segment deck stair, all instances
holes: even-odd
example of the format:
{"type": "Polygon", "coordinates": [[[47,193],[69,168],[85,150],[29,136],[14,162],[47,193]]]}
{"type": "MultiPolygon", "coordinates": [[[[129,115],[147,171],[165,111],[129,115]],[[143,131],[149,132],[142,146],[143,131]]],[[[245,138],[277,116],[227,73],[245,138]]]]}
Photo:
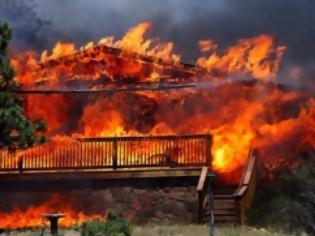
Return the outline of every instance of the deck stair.
{"type": "Polygon", "coordinates": [[[246,165],[244,169],[243,174],[239,186],[232,187],[225,186],[220,188],[216,186],[212,187],[214,199],[214,203],[212,208],[209,199],[210,199],[209,182],[202,179],[206,175],[205,173],[209,169],[203,169],[204,173],[201,173],[197,189],[199,196],[199,208],[198,217],[199,223],[205,223],[210,221],[211,213],[215,214],[214,215],[214,219],[215,223],[232,224],[238,225],[244,223],[246,218],[246,212],[251,208],[255,194],[256,187],[257,183],[257,179],[256,156],[255,152],[251,151],[246,165]],[[202,187],[202,180],[204,185],[202,187]]]}

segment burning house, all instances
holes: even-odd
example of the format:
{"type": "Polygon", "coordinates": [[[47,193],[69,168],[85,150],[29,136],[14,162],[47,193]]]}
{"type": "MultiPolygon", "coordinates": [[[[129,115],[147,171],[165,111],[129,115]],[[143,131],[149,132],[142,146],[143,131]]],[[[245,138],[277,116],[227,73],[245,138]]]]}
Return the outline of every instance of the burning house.
{"type": "MultiPolygon", "coordinates": [[[[1,179],[7,181],[32,181],[37,176],[48,181],[62,181],[62,179],[91,178],[88,173],[93,172],[95,179],[126,179],[137,175],[144,178],[145,168],[150,168],[150,178],[161,176],[159,171],[168,172],[164,175],[173,179],[172,169],[182,177],[180,183],[187,181],[187,186],[194,186],[195,192],[189,192],[185,199],[194,194],[194,209],[188,210],[204,221],[203,204],[205,197],[204,186],[207,170],[216,174],[218,182],[214,188],[218,220],[241,223],[244,219],[244,214],[253,199],[256,183],[256,169],[260,168],[261,173],[267,173],[269,178],[281,166],[291,167],[299,164],[301,160],[297,160],[298,154],[315,148],[314,127],[315,105],[312,92],[305,90],[296,90],[278,83],[276,78],[286,46],[276,44],[273,36],[265,35],[239,40],[235,45],[222,50],[210,40],[199,41],[200,50],[204,53],[193,66],[181,62],[181,56],[173,53],[173,42],[161,43],[153,39],[146,39],[145,34],[152,25],[145,22],[132,28],[119,40],[109,37],[102,38],[97,44],[91,42],[79,49],[75,44],[58,42],[51,51],[44,51],[39,55],[32,51],[16,53],[11,60],[16,72],[16,79],[22,86],[14,92],[24,97],[27,116],[34,120],[43,119],[47,124],[47,143],[13,153],[3,150],[0,155],[1,179]],[[186,180],[187,176],[199,178],[198,189],[196,179],[186,180]],[[140,168],[142,172],[132,172],[132,168],[140,168]],[[203,172],[202,167],[208,167],[203,172]]],[[[61,223],[66,226],[93,218],[100,218],[104,209],[74,200],[67,200],[65,192],[53,187],[53,193],[45,194],[40,201],[20,206],[14,205],[0,209],[0,228],[18,228],[39,226],[41,222],[39,216],[54,209],[68,215],[61,223]]],[[[147,197],[145,207],[138,201],[125,200],[124,205],[134,209],[128,213],[131,218],[139,218],[139,212],[148,212],[153,200],[147,197]]],[[[83,193],[70,194],[73,198],[85,198],[83,193]]],[[[129,188],[119,193],[133,196],[129,188]]],[[[109,198],[107,193],[104,198],[100,193],[95,199],[109,198]]]]}

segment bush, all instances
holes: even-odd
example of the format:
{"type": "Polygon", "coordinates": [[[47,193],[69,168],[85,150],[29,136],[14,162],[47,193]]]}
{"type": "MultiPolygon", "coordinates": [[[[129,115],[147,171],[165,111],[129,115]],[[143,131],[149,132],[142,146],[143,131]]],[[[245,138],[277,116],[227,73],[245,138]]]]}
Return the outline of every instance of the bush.
{"type": "Polygon", "coordinates": [[[125,219],[122,215],[123,214],[114,214],[110,212],[107,217],[107,221],[95,220],[88,222],[82,224],[82,231],[81,235],[84,236],[93,236],[97,235],[112,236],[131,236],[132,232],[132,227],[128,220],[125,219]]]}
{"type": "Polygon", "coordinates": [[[291,170],[287,169],[279,172],[276,177],[275,182],[271,183],[266,183],[257,190],[259,190],[258,195],[248,217],[248,223],[255,226],[263,227],[267,226],[282,229],[289,232],[294,232],[297,234],[305,230],[311,235],[315,235],[315,165],[311,163],[308,165],[297,167],[291,170]]]}

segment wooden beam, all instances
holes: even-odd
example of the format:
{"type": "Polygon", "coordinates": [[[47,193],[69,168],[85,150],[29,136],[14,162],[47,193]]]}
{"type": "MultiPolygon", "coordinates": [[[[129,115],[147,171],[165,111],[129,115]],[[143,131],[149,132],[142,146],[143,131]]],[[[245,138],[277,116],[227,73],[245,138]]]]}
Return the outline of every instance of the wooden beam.
{"type": "Polygon", "coordinates": [[[18,180],[18,181],[55,180],[86,180],[91,179],[95,180],[116,179],[123,179],[146,178],[159,178],[182,177],[195,177],[199,176],[201,167],[179,168],[170,168],[166,167],[162,168],[160,167],[158,168],[143,168],[141,169],[137,168],[133,169],[131,168],[119,170],[106,170],[102,169],[90,171],[86,170],[76,171],[52,172],[54,171],[40,172],[27,172],[20,174],[18,172],[14,173],[0,173],[0,182],[5,181],[13,181],[18,180]]]}
{"type": "Polygon", "coordinates": [[[194,83],[190,83],[189,84],[185,84],[163,85],[150,86],[138,87],[125,87],[117,88],[93,89],[80,89],[76,90],[70,89],[23,89],[11,91],[14,93],[19,94],[47,94],[45,95],[54,94],[106,94],[124,92],[128,92],[149,91],[161,91],[174,90],[191,88],[195,88],[198,86],[194,83]]]}
{"type": "Polygon", "coordinates": [[[172,140],[170,141],[181,139],[206,139],[212,135],[206,134],[186,134],[184,135],[161,135],[139,136],[130,136],[110,137],[105,137],[85,138],[79,138],[78,140],[82,142],[103,142],[122,141],[146,141],[151,140],[155,141],[164,140],[172,140]]]}

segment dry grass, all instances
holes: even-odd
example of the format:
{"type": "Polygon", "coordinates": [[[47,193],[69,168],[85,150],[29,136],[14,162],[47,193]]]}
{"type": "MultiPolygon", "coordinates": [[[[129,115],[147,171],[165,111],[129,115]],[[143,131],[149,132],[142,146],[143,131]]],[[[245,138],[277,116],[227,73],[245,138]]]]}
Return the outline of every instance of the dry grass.
{"type": "MultiPolygon", "coordinates": [[[[202,226],[198,225],[191,225],[187,226],[177,225],[172,226],[151,226],[141,227],[135,228],[133,236],[209,236],[209,228],[205,225],[202,226]]],[[[253,228],[245,227],[227,227],[229,226],[223,227],[221,226],[216,229],[215,236],[292,236],[287,234],[273,233],[266,231],[268,230],[262,229],[258,230],[253,228]]]]}
{"type": "MultiPolygon", "coordinates": [[[[181,225],[174,225],[172,226],[153,226],[135,227],[133,232],[133,236],[209,236],[209,228],[205,225],[202,226],[198,225],[189,225],[185,226],[181,225]]],[[[248,227],[236,227],[238,228],[230,227],[221,227],[223,226],[217,228],[215,236],[293,236],[293,235],[269,232],[264,229],[256,229],[248,227]]],[[[26,231],[24,232],[18,232],[4,233],[0,234],[0,236],[39,236],[41,231],[26,231]]],[[[80,232],[76,230],[61,230],[59,235],[70,236],[80,236],[80,232]]],[[[50,235],[46,229],[44,236],[50,235]]],[[[306,234],[302,234],[301,236],[306,236],[306,234]]]]}

